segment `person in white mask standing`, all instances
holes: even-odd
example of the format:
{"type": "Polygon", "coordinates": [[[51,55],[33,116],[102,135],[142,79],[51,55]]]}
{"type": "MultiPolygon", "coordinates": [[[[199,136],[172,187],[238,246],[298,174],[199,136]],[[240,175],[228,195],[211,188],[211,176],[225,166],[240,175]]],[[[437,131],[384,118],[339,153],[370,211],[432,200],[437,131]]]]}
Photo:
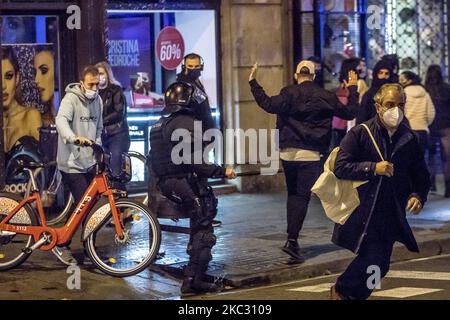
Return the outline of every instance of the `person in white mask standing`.
{"type": "Polygon", "coordinates": [[[334,243],[358,255],[350,264],[331,289],[331,298],[336,300],[351,299],[367,299],[380,281],[389,271],[391,254],[395,241],[402,242],[411,252],[418,252],[418,246],[406,218],[406,213],[419,214],[426,201],[430,186],[429,172],[417,137],[403,120],[406,96],[403,87],[399,84],[384,84],[375,95],[376,116],[365,123],[372,134],[376,143],[373,142],[367,130],[361,125],[352,128],[342,141],[335,163],[334,173],[338,179],[368,181],[357,189],[361,205],[354,211],[343,225],[336,225],[332,239],[334,243]],[[375,271],[380,277],[372,282],[375,271]]]}
{"type": "MultiPolygon", "coordinates": [[[[69,189],[73,196],[76,204],[80,202],[94,175],[90,170],[95,164],[94,154],[91,148],[86,148],[75,145],[75,141],[87,146],[93,142],[101,145],[101,136],[103,129],[103,120],[102,116],[103,106],[102,100],[98,94],[99,83],[100,81],[98,68],[94,66],[87,66],[82,71],[79,83],[69,84],[66,89],[66,93],[61,102],[56,118],[56,124],[58,135],[57,165],[62,175],[64,183],[68,185],[69,189]]],[[[68,247],[55,248],[53,251],[60,261],[68,265],[76,263],[68,247]]]]}
{"type": "MultiPolygon", "coordinates": [[[[111,152],[111,161],[110,163],[113,175],[118,176],[122,169],[122,153],[128,153],[130,146],[130,140],[129,129],[127,119],[127,102],[120,83],[115,78],[111,67],[106,61],[95,64],[99,71],[99,94],[102,99],[103,105],[103,133],[102,138],[103,146],[107,152],[111,152]]],[[[126,184],[114,181],[114,187],[122,190],[126,190],[126,184]]]]}

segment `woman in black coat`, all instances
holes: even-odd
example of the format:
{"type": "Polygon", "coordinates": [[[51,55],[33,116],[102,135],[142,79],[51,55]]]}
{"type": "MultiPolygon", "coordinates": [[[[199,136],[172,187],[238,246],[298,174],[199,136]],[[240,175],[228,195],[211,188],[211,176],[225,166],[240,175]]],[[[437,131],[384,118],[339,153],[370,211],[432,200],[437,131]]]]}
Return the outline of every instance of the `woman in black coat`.
{"type": "Polygon", "coordinates": [[[430,185],[429,173],[417,139],[412,130],[402,121],[405,97],[402,87],[398,84],[387,84],[382,87],[375,97],[377,115],[366,123],[370,129],[386,161],[381,160],[366,130],[360,125],[353,128],[342,141],[335,165],[334,174],[340,179],[369,181],[357,189],[361,203],[343,225],[336,225],[333,236],[333,243],[355,252],[357,256],[342,275],[338,279],[336,284],[332,289],[332,299],[368,299],[373,289],[368,287],[367,280],[371,275],[368,271],[370,266],[378,267],[382,278],[388,273],[393,245],[397,241],[403,243],[410,251],[418,252],[418,247],[410,227],[406,219],[406,210],[417,215],[425,204],[430,185]]]}
{"type": "MultiPolygon", "coordinates": [[[[103,130],[102,141],[104,149],[111,153],[111,167],[114,175],[119,175],[121,171],[122,153],[126,153],[129,151],[130,143],[129,127],[127,121],[127,102],[120,85],[115,79],[112,70],[108,63],[104,62],[100,62],[96,66],[99,70],[100,75],[99,92],[103,102],[103,130]]],[[[117,183],[116,187],[125,191],[126,187],[123,183],[117,183]]]]}
{"type": "Polygon", "coordinates": [[[440,141],[440,145],[441,156],[439,157],[442,161],[442,167],[444,172],[445,182],[445,197],[450,198],[450,84],[444,82],[441,67],[438,65],[430,65],[426,75],[425,87],[431,97],[436,110],[436,115],[433,123],[430,127],[431,134],[430,149],[430,168],[432,172],[432,184],[435,184],[435,175],[436,171],[434,159],[433,159],[436,152],[436,140],[440,141]]]}

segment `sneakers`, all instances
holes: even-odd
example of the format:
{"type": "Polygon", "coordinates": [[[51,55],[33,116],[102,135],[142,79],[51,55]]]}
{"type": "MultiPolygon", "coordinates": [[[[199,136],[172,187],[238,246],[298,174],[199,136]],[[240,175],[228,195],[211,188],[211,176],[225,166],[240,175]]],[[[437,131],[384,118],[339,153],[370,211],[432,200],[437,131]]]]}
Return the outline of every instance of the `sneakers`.
{"type": "Polygon", "coordinates": [[[77,261],[72,254],[69,248],[67,247],[56,247],[52,249],[53,254],[63,263],[69,266],[72,265],[76,265],[77,263],[77,261]]]}
{"type": "Polygon", "coordinates": [[[282,249],[284,252],[288,254],[298,262],[296,263],[301,263],[305,261],[304,257],[300,254],[300,247],[297,241],[295,240],[288,240],[282,249]]]}
{"type": "Polygon", "coordinates": [[[182,296],[186,296],[207,293],[215,293],[220,292],[223,288],[223,286],[213,283],[206,282],[198,280],[196,281],[195,282],[193,277],[186,277],[183,281],[181,288],[181,292],[182,296]]]}
{"type": "Polygon", "coordinates": [[[217,220],[213,220],[212,222],[212,226],[214,227],[218,227],[221,226],[222,222],[223,221],[217,220]]]}

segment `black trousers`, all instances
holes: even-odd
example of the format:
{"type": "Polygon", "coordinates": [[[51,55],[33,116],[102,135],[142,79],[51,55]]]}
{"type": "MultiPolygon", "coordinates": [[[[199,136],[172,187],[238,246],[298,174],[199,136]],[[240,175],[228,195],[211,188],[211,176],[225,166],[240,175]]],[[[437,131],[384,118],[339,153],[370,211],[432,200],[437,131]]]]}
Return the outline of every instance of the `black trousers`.
{"type": "Polygon", "coordinates": [[[297,240],[306,216],[311,196],[311,189],[320,174],[320,161],[286,161],[282,161],[285,176],[288,194],[287,203],[287,227],[288,239],[297,240]]]}
{"type": "Polygon", "coordinates": [[[75,202],[75,206],[80,202],[85,192],[95,176],[91,173],[69,173],[61,172],[64,184],[68,187],[74,198],[75,202]]]}
{"type": "Polygon", "coordinates": [[[450,128],[445,128],[434,133],[430,134],[428,160],[431,178],[432,186],[436,187],[435,186],[435,178],[438,173],[440,173],[441,169],[444,175],[446,184],[445,189],[445,195],[450,197],[450,128]]]}
{"type": "Polygon", "coordinates": [[[190,259],[185,271],[185,276],[190,277],[196,277],[200,280],[206,271],[209,263],[212,259],[211,250],[216,243],[216,239],[212,222],[217,213],[217,200],[204,179],[170,178],[172,179],[161,179],[158,184],[163,195],[182,204],[184,210],[188,212],[190,217],[190,240],[187,249],[190,259]]]}
{"type": "Polygon", "coordinates": [[[423,130],[424,131],[414,131],[418,139],[421,150],[425,156],[426,151],[428,150],[428,146],[429,142],[428,132],[423,130]]]}
{"type": "MultiPolygon", "coordinates": [[[[73,211],[82,199],[84,194],[88,188],[94,177],[94,174],[90,173],[66,173],[61,171],[63,182],[65,186],[71,193],[74,198],[74,204],[72,205],[71,212],[73,211]]],[[[66,244],[59,245],[60,247],[69,246],[72,242],[71,240],[66,244]]],[[[70,217],[70,215],[67,215],[67,221],[70,217]]]]}
{"type": "Polygon", "coordinates": [[[374,213],[373,217],[369,225],[367,234],[358,254],[345,271],[338,279],[336,283],[336,291],[348,299],[355,300],[365,300],[370,296],[374,288],[375,279],[375,273],[379,271],[380,280],[388,273],[390,266],[390,261],[394,244],[399,234],[396,221],[391,211],[379,211],[374,213]]]}
{"type": "MultiPolygon", "coordinates": [[[[128,131],[124,131],[115,135],[107,137],[108,136],[102,136],[102,140],[103,146],[106,152],[111,152],[111,157],[110,164],[112,172],[115,177],[121,173],[122,158],[122,153],[128,153],[130,146],[130,137],[128,131]]],[[[126,191],[126,185],[122,183],[118,182],[114,182],[114,187],[126,191]]]]}

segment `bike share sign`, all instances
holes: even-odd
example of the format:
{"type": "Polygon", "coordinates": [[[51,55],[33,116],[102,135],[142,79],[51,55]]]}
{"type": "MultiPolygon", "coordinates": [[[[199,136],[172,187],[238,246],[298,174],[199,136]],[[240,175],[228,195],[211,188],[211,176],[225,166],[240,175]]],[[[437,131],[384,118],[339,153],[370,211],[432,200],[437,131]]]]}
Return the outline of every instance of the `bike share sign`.
{"type": "Polygon", "coordinates": [[[162,29],[157,39],[156,46],[156,55],[163,68],[167,70],[175,70],[182,61],[184,57],[185,47],[184,40],[180,32],[174,27],[167,27],[162,29]]]}

